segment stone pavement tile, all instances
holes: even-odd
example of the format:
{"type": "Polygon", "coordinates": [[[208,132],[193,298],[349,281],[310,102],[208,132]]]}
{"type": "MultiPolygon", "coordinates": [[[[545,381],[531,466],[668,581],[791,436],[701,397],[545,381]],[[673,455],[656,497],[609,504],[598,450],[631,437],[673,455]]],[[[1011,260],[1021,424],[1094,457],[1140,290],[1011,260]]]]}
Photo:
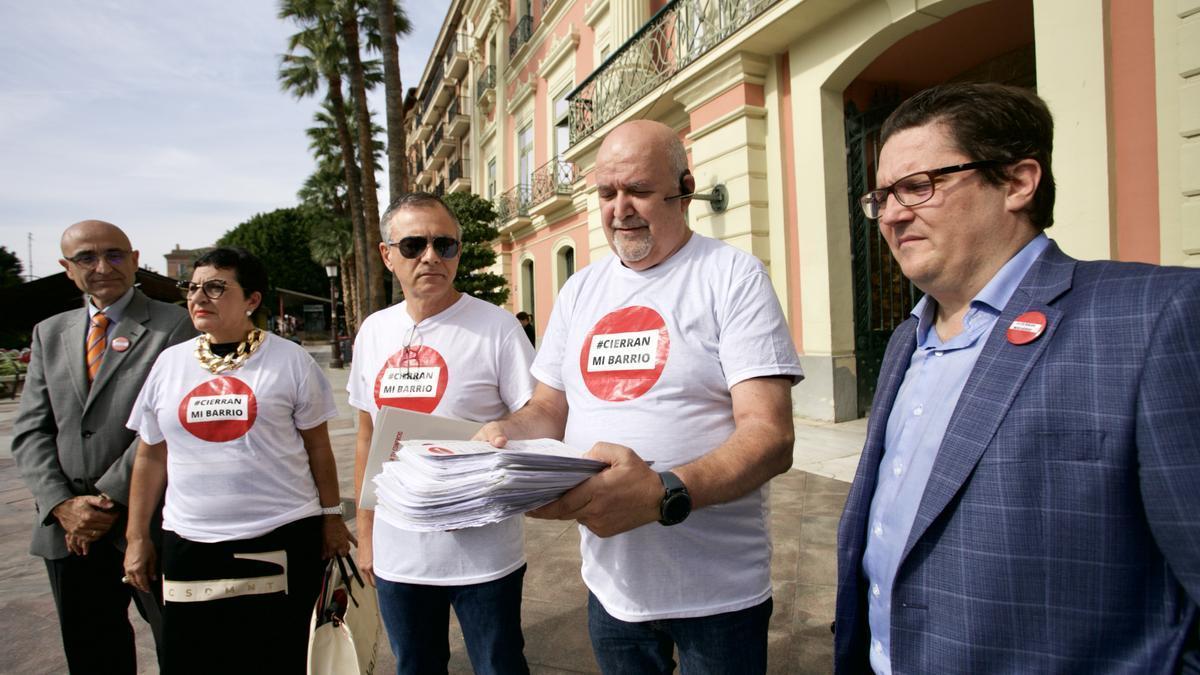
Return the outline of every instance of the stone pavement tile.
{"type": "Polygon", "coordinates": [[[804,585],[825,587],[831,589],[836,586],[837,561],[836,556],[836,546],[832,545],[825,546],[810,545],[802,547],[798,555],[796,581],[804,585]]]}
{"type": "Polygon", "coordinates": [[[788,669],[784,671],[777,671],[800,675],[827,675],[833,671],[833,656],[832,635],[827,639],[802,638],[795,640],[792,656],[793,660],[788,664],[788,669]]]}
{"type": "Polygon", "coordinates": [[[773,581],[782,582],[793,582],[797,580],[800,568],[801,556],[801,546],[799,538],[794,534],[782,533],[772,527],[772,543],[771,576],[773,581]]]}
{"type": "Polygon", "coordinates": [[[526,644],[525,653],[532,670],[537,666],[539,672],[597,673],[599,670],[593,655],[587,629],[586,595],[582,601],[572,605],[525,599],[522,607],[524,636],[526,644]]]}
{"type": "Polygon", "coordinates": [[[824,515],[840,517],[846,500],[846,495],[842,493],[811,493],[804,496],[804,514],[810,516],[819,516],[824,515]]]}
{"type": "Polygon", "coordinates": [[[810,515],[806,514],[801,518],[800,533],[800,539],[803,546],[813,545],[822,546],[836,545],[837,529],[840,515],[810,515]]]}

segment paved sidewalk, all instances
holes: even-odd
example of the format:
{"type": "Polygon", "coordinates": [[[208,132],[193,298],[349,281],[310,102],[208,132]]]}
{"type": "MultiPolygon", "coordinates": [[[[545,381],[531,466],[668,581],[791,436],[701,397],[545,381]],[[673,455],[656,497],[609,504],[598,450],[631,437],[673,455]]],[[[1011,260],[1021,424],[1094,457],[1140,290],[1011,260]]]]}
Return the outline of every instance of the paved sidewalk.
{"type": "MultiPolygon", "coordinates": [[[[793,470],[771,483],[771,523],[774,545],[772,572],[775,607],[770,626],[770,670],[774,673],[818,674],[831,671],[831,637],[829,629],[834,603],[836,526],[858,458],[866,426],[864,420],[840,424],[825,424],[797,419],[793,470]]],[[[10,455],[11,435],[17,402],[5,400],[0,401],[0,632],[7,642],[0,652],[0,673],[66,673],[54,607],[43,563],[27,553],[33,509],[33,499],[23,485],[10,455]]],[[[533,673],[598,673],[586,631],[586,590],[579,577],[579,534],[571,523],[526,519],[527,572],[524,585],[523,620],[527,656],[533,673]]],[[[328,346],[310,347],[332,383],[341,415],[329,425],[344,497],[353,494],[354,413],[346,401],[345,387],[348,371],[328,369],[328,346]]],[[[131,618],[138,632],[139,660],[145,673],[157,673],[149,630],[131,608],[131,618]]],[[[451,636],[451,673],[471,673],[460,633],[454,625],[451,636]]],[[[394,672],[394,661],[384,645],[376,673],[394,672]]]]}

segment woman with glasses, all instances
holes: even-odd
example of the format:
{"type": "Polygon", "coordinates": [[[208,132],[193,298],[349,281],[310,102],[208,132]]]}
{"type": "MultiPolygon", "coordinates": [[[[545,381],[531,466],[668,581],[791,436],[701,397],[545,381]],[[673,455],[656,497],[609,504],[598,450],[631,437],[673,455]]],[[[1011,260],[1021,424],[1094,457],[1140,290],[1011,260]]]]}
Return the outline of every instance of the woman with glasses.
{"type": "Polygon", "coordinates": [[[192,281],[181,283],[199,339],[163,351],[147,379],[127,424],[141,436],[131,484],[125,565],[126,581],[144,592],[156,581],[157,563],[150,539],[150,517],[164,492],[162,562],[165,672],[247,672],[304,673],[306,668],[309,619],[322,581],[323,559],[349,552],[351,537],[342,519],[337,477],[326,422],[337,415],[331,389],[316,363],[300,346],[256,328],[251,318],[268,288],[265,267],[242,248],[218,248],[196,260],[192,281]]]}

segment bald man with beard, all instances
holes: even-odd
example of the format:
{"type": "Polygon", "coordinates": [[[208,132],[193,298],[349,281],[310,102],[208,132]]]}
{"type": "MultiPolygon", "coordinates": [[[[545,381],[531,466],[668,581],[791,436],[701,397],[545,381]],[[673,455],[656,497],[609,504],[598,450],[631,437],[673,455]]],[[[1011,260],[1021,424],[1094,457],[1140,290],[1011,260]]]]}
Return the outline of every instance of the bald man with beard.
{"type": "Polygon", "coordinates": [[[569,279],[557,298],[531,372],[538,381],[532,401],[511,416],[484,426],[477,437],[502,447],[508,439],[559,438],[610,466],[530,516],[577,521],[581,526],[582,576],[589,589],[589,632],[600,669],[607,673],[674,672],[676,652],[683,672],[760,673],[767,670],[767,627],[772,610],[766,482],[792,465],[791,388],[803,375],[782,311],[763,264],[748,253],[690,230],[686,210],[696,186],[676,131],[655,121],[641,120],[620,125],[605,138],[597,154],[594,175],[604,233],[614,255],[595,262],[569,279]]]}
{"type": "Polygon", "coordinates": [[[152,595],[139,593],[123,583],[124,522],[137,436],[124,425],[146,375],[161,351],[196,334],[184,308],[150,299],[133,287],[139,258],[123,231],[111,223],[88,219],[70,226],[62,235],[60,264],[84,295],[84,307],[47,318],[33,329],[31,358],[14,431],[12,453],[25,483],[35,497],[36,509],[31,554],[44,558],[56,604],[68,666],[72,673],[137,673],[133,628],[127,617],[131,598],[158,638],[159,629],[158,603],[152,595]]]}

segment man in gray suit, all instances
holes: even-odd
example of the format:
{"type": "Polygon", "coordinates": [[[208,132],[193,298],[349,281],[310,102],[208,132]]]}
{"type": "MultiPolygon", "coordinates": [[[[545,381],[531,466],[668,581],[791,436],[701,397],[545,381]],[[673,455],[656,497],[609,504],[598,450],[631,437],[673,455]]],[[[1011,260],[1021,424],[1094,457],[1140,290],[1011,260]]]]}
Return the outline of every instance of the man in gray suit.
{"type": "Polygon", "coordinates": [[[24,480],[35,497],[37,513],[30,553],[44,558],[58,612],[68,665],[72,673],[136,673],[134,633],[127,616],[131,597],[158,637],[158,605],[152,595],[141,595],[122,582],[124,516],[137,437],[124,426],[147,373],[161,351],[196,334],[184,308],[150,299],[133,288],[139,257],[122,230],[104,221],[88,220],[71,225],[62,235],[62,267],[87,298],[84,308],[61,313],[38,324],[33,332],[31,360],[14,430],[12,452],[24,480]]]}

